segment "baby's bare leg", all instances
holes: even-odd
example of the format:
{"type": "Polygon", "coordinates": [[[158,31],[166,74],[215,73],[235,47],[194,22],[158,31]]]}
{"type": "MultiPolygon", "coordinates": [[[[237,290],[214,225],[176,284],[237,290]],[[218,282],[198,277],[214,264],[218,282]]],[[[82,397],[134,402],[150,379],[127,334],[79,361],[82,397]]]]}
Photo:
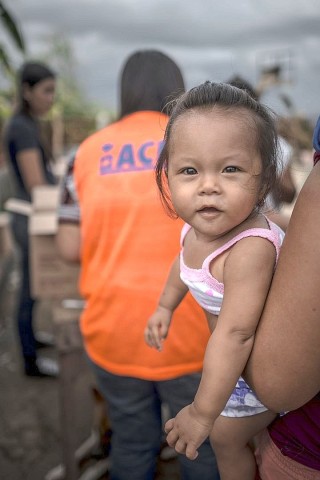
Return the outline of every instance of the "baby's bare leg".
{"type": "Polygon", "coordinates": [[[256,415],[239,418],[220,416],[216,421],[210,437],[211,444],[216,455],[221,480],[254,480],[256,472],[256,464],[253,452],[249,444],[255,435],[266,427],[276,416],[273,412],[267,411],[256,415]]]}

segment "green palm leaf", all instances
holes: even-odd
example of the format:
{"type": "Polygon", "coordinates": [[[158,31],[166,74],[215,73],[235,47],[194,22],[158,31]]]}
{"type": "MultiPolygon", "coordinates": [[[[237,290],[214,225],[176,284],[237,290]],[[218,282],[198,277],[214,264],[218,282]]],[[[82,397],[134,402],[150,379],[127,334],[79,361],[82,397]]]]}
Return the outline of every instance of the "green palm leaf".
{"type": "Polygon", "coordinates": [[[14,20],[12,16],[4,6],[2,1],[0,1],[0,11],[1,21],[18,48],[23,52],[25,52],[25,45],[23,37],[16,25],[14,20]]]}
{"type": "Polygon", "coordinates": [[[9,59],[6,52],[1,44],[0,45],[0,63],[2,63],[7,70],[10,71],[11,69],[11,67],[9,59]]]}

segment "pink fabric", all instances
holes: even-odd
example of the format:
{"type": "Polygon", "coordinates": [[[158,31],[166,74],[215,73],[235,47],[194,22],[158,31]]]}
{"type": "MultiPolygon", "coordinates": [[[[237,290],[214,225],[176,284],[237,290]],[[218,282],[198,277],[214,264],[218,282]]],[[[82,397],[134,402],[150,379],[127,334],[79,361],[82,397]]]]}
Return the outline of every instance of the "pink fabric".
{"type": "Polygon", "coordinates": [[[239,241],[244,238],[251,237],[260,237],[265,238],[274,244],[276,251],[276,263],[277,261],[282,241],[284,234],[280,228],[266,218],[270,229],[264,228],[254,228],[243,231],[208,256],[204,261],[201,269],[194,269],[189,267],[184,263],[183,254],[183,245],[185,237],[191,228],[191,226],[187,224],[184,225],[182,229],[180,242],[181,246],[180,265],[181,271],[187,275],[190,280],[204,282],[210,287],[222,294],[224,293],[224,285],[211,275],[209,268],[213,259],[217,257],[222,253],[230,248],[239,241]]]}
{"type": "Polygon", "coordinates": [[[268,480],[320,480],[320,472],[312,469],[293,460],[292,459],[281,454],[280,450],[275,446],[270,437],[267,429],[264,429],[257,437],[257,447],[255,453],[256,460],[259,470],[259,475],[255,479],[268,480]]]}
{"type": "Polygon", "coordinates": [[[306,466],[319,471],[319,479],[320,477],[320,396],[318,395],[305,405],[298,409],[289,413],[273,422],[269,427],[269,434],[275,444],[282,453],[284,455],[306,466]]]}

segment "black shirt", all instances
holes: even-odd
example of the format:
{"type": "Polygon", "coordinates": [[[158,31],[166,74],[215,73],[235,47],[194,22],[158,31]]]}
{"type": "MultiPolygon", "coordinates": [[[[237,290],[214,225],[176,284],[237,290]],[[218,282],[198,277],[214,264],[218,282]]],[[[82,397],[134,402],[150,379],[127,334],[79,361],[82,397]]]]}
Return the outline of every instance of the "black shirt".
{"type": "Polygon", "coordinates": [[[54,184],[55,182],[54,176],[51,170],[48,157],[41,143],[39,126],[35,119],[22,113],[19,113],[12,116],[5,130],[4,137],[4,146],[9,163],[9,167],[12,173],[15,192],[15,196],[20,199],[28,201],[31,201],[30,195],[27,190],[24,184],[17,160],[17,154],[23,150],[32,149],[38,149],[40,153],[41,161],[45,178],[49,184],[54,184]]]}

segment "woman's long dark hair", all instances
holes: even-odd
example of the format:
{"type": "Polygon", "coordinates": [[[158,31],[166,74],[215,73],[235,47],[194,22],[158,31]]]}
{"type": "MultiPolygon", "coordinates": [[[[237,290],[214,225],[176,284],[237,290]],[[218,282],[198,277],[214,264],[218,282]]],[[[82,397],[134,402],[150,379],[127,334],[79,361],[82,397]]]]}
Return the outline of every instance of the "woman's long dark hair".
{"type": "Polygon", "coordinates": [[[56,76],[54,72],[48,67],[46,65],[39,62],[25,62],[22,66],[18,72],[17,79],[17,113],[23,113],[29,115],[30,113],[30,107],[23,94],[23,90],[25,85],[29,86],[31,88],[33,87],[41,81],[50,78],[54,79],[56,76]]]}
{"type": "Polygon", "coordinates": [[[141,50],[131,55],[127,60],[124,66],[121,74],[120,103],[120,118],[131,113],[148,110],[151,111],[165,111],[165,108],[169,101],[185,91],[185,86],[181,71],[175,62],[165,54],[155,50],[141,50]]]}

